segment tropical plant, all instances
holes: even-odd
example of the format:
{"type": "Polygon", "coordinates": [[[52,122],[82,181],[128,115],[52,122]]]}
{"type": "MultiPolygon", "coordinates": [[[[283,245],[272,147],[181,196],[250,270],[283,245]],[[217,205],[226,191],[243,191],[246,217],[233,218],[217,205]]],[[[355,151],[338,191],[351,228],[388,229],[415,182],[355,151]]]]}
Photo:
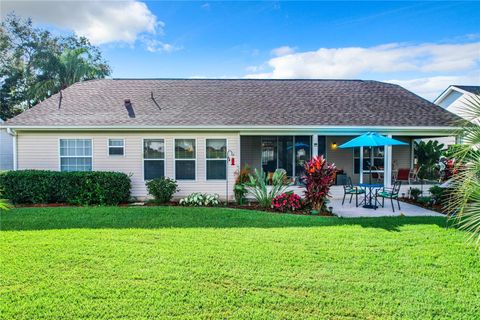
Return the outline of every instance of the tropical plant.
{"type": "Polygon", "coordinates": [[[40,68],[45,71],[39,77],[39,81],[31,87],[31,96],[47,97],[66,88],[75,83],[84,80],[103,78],[109,74],[109,69],[102,64],[96,64],[93,59],[92,55],[87,48],[78,48],[74,49],[66,49],[59,54],[52,54],[49,58],[42,61],[44,65],[40,68]]]}
{"type": "Polygon", "coordinates": [[[249,166],[245,165],[238,173],[236,179],[234,187],[234,193],[237,204],[242,205],[245,203],[245,197],[248,192],[248,191],[245,185],[249,180],[249,175],[251,170],[249,166]]]}
{"type": "Polygon", "coordinates": [[[162,177],[163,178],[158,178],[147,181],[146,184],[149,194],[155,198],[155,202],[160,203],[165,203],[171,200],[175,192],[179,191],[178,187],[177,182],[173,179],[162,177]]]}
{"type": "Polygon", "coordinates": [[[312,208],[314,210],[318,212],[326,211],[326,205],[329,195],[329,191],[335,179],[336,168],[334,164],[329,164],[323,156],[316,156],[305,164],[305,176],[304,181],[306,185],[305,196],[306,201],[312,208]]]}
{"type": "Polygon", "coordinates": [[[191,194],[184,198],[179,201],[179,204],[185,206],[218,206],[220,203],[218,194],[208,194],[196,192],[191,194]]]}
{"type": "Polygon", "coordinates": [[[253,175],[249,173],[249,181],[245,185],[247,186],[247,190],[252,193],[259,205],[265,208],[271,207],[272,201],[275,197],[283,193],[287,188],[289,184],[285,184],[285,172],[281,170],[275,171],[271,179],[272,184],[269,189],[267,186],[270,181],[264,171],[255,169],[253,175]]]}
{"type": "Polygon", "coordinates": [[[420,165],[420,169],[418,174],[419,178],[424,179],[433,179],[437,178],[435,170],[438,164],[438,162],[443,153],[444,145],[435,140],[430,140],[426,142],[424,141],[415,141],[415,153],[418,160],[418,164],[420,165]]]}
{"type": "Polygon", "coordinates": [[[292,192],[288,192],[290,193],[284,193],[276,197],[272,200],[272,208],[276,210],[277,211],[283,212],[292,211],[292,212],[300,210],[303,206],[303,202],[300,196],[292,192]]]}
{"type": "Polygon", "coordinates": [[[480,94],[468,99],[462,111],[463,115],[466,120],[461,123],[462,128],[459,134],[462,138],[464,144],[459,147],[453,155],[457,170],[447,183],[452,190],[449,194],[447,209],[450,214],[456,219],[459,227],[472,233],[472,237],[476,239],[477,243],[480,242],[480,125],[480,94]]]}

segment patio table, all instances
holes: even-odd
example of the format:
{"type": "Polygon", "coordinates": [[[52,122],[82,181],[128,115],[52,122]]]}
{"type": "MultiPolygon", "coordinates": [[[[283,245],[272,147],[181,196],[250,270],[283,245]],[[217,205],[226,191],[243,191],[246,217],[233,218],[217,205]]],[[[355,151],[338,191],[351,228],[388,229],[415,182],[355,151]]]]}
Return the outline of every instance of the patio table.
{"type": "Polygon", "coordinates": [[[366,208],[370,209],[374,209],[378,208],[377,203],[372,203],[373,198],[374,200],[374,195],[373,193],[375,189],[379,189],[384,187],[384,185],[382,184],[362,183],[357,185],[358,186],[367,190],[365,194],[365,197],[363,201],[364,203],[363,207],[366,208]]]}

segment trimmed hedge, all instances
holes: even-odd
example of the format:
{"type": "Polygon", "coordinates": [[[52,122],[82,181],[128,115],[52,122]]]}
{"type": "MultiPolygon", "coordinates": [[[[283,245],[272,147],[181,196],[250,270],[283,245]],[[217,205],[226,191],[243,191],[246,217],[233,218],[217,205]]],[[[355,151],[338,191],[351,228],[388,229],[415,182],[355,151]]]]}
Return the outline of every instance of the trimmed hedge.
{"type": "Polygon", "coordinates": [[[66,203],[80,205],[90,205],[94,204],[107,205],[113,205],[129,201],[130,195],[131,182],[130,177],[126,174],[118,172],[104,172],[100,171],[86,172],[67,172],[36,170],[21,170],[19,171],[7,171],[0,174],[0,190],[3,198],[9,199],[12,203],[19,204],[35,204],[58,203],[66,203]]]}

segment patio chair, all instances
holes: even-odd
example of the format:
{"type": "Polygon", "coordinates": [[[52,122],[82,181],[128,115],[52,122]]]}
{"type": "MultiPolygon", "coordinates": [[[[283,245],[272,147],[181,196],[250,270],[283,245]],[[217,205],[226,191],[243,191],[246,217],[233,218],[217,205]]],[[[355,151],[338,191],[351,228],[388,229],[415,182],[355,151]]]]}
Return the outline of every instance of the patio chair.
{"type": "Polygon", "coordinates": [[[356,203],[356,207],[358,207],[358,195],[361,194],[365,194],[365,190],[363,188],[356,186],[354,186],[352,182],[351,177],[347,177],[347,184],[343,185],[344,193],[343,199],[342,202],[342,207],[344,204],[344,202],[347,195],[350,195],[350,198],[349,203],[351,203],[354,195],[355,195],[356,203]]]}
{"type": "Polygon", "coordinates": [[[395,212],[395,209],[393,201],[394,199],[397,201],[398,209],[401,210],[399,199],[399,195],[400,189],[402,182],[397,180],[394,184],[392,188],[384,188],[380,190],[382,191],[377,191],[375,195],[375,203],[378,203],[376,198],[381,197],[382,199],[382,207],[384,207],[384,201],[386,198],[390,200],[392,207],[393,212],[395,212]]]}
{"type": "Polygon", "coordinates": [[[416,166],[413,170],[412,169],[409,175],[409,183],[410,185],[411,181],[417,181],[418,179],[418,174],[420,170],[420,166],[416,166]]]}
{"type": "Polygon", "coordinates": [[[409,183],[410,184],[411,169],[405,168],[400,168],[397,173],[396,180],[397,181],[404,181],[409,183]]]}

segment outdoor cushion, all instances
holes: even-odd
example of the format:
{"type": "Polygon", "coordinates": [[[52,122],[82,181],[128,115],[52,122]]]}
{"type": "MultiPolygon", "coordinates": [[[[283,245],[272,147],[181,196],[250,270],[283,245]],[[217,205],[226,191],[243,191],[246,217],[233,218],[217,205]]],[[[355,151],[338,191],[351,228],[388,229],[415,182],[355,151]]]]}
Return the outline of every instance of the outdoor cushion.
{"type": "Polygon", "coordinates": [[[349,194],[364,193],[365,191],[364,189],[356,187],[354,187],[352,188],[347,189],[346,188],[345,193],[349,194]]]}
{"type": "Polygon", "coordinates": [[[393,194],[389,192],[385,191],[381,191],[383,192],[379,192],[378,195],[382,197],[391,198],[389,197],[393,198],[396,198],[398,195],[397,194],[393,194]]]}

